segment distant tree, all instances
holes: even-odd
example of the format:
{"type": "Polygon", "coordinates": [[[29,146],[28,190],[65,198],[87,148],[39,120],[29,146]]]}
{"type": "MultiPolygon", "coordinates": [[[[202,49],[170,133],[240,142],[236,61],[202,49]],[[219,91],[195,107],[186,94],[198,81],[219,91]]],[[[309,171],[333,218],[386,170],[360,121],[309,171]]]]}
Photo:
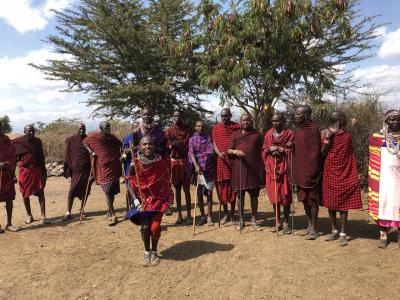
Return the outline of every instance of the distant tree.
{"type": "Polygon", "coordinates": [[[2,116],[4,117],[0,117],[0,132],[5,133],[10,133],[12,130],[12,128],[9,117],[6,115],[2,116]]]}

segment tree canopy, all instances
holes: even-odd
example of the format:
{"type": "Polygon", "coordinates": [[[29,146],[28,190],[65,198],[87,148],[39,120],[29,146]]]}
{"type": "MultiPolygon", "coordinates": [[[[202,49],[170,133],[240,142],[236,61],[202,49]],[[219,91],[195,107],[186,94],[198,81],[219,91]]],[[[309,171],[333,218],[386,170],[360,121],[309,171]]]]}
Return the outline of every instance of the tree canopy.
{"type": "Polygon", "coordinates": [[[174,58],[166,45],[184,36],[186,31],[194,24],[193,7],[187,0],[153,0],[144,2],[139,0],[108,1],[104,0],[81,0],[78,4],[67,10],[55,12],[57,21],[56,34],[48,36],[47,42],[51,44],[55,52],[63,55],[64,59],[50,60],[46,64],[33,66],[44,72],[50,80],[65,80],[68,85],[65,92],[86,92],[90,97],[88,104],[95,107],[94,114],[109,117],[117,116],[130,117],[137,115],[139,108],[151,107],[162,119],[172,114],[174,109],[183,109],[190,115],[201,116],[208,112],[201,105],[202,101],[200,97],[208,92],[201,87],[193,74],[194,66],[185,62],[174,58]]]}
{"type": "Polygon", "coordinates": [[[12,128],[9,117],[6,115],[2,116],[4,117],[0,117],[0,133],[10,133],[12,130],[12,128]]]}
{"type": "Polygon", "coordinates": [[[341,75],[341,69],[344,65],[357,62],[365,58],[370,54],[366,50],[370,49],[378,24],[372,23],[373,17],[363,17],[359,8],[359,0],[274,0],[253,0],[249,1],[233,0],[229,7],[224,6],[222,1],[202,0],[198,7],[199,17],[198,30],[194,39],[201,47],[196,55],[199,59],[198,70],[202,84],[221,95],[222,103],[229,102],[241,107],[245,111],[254,114],[256,123],[261,128],[264,124],[265,118],[278,101],[291,101],[284,96],[294,91],[304,91],[310,100],[319,101],[325,93],[344,87],[346,81],[341,75]]]}

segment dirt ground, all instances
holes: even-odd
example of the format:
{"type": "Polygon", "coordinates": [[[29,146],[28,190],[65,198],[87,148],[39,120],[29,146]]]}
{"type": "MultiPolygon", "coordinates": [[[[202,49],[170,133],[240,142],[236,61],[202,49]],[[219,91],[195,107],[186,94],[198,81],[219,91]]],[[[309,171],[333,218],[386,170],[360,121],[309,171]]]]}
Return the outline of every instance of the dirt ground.
{"type": "MultiPolygon", "coordinates": [[[[385,251],[377,248],[378,228],[370,221],[366,210],[350,213],[349,233],[352,237],[347,247],[340,247],[337,242],[325,242],[323,235],[315,241],[306,241],[298,234],[304,231],[305,221],[302,207],[296,203],[295,226],[295,235],[277,236],[269,231],[274,224],[272,209],[264,200],[260,201],[260,221],[263,231],[254,231],[248,225],[240,235],[233,226],[197,227],[197,233],[193,238],[191,227],[173,225],[176,215],[163,218],[163,230],[159,248],[162,260],[158,267],[141,267],[143,248],[137,227],[122,218],[124,211],[124,193],[119,194],[115,200],[121,222],[115,227],[106,226],[106,204],[100,188],[95,186],[87,206],[88,216],[81,225],[77,219],[78,199],[74,207],[74,220],[62,223],[61,218],[66,209],[67,179],[53,177],[48,180],[46,191],[48,217],[53,221],[51,225],[24,224],[25,212],[20,194],[15,201],[14,224],[23,227],[22,231],[15,233],[7,232],[0,235],[0,299],[184,299],[238,299],[301,298],[324,299],[328,297],[335,299],[397,299],[399,294],[398,287],[400,250],[396,242],[398,233],[392,232],[390,236],[393,241],[385,251]]],[[[330,231],[326,209],[321,209],[320,230],[324,235],[330,231]]],[[[39,218],[39,206],[36,198],[31,201],[34,217],[39,218]]],[[[0,221],[4,228],[6,215],[2,202],[0,213],[0,221]]],[[[215,222],[218,216],[218,205],[214,203],[215,222]]],[[[266,199],[263,193],[260,199],[266,199]]]]}

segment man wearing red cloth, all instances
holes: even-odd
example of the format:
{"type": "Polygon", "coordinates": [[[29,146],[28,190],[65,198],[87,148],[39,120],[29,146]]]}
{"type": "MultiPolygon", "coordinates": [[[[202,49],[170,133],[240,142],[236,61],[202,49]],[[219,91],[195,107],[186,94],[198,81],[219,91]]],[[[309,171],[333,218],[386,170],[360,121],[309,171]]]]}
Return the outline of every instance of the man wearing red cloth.
{"type": "MultiPolygon", "coordinates": [[[[4,229],[15,232],[20,230],[20,228],[12,225],[13,200],[15,199],[16,191],[15,193],[14,180],[15,154],[15,149],[8,136],[5,135],[3,129],[1,122],[0,123],[0,202],[5,202],[6,206],[7,218],[7,223],[4,229]]],[[[5,230],[0,227],[0,233],[3,233],[5,230]]]]}
{"type": "Polygon", "coordinates": [[[182,115],[180,111],[174,111],[173,116],[174,124],[173,124],[165,130],[165,134],[167,142],[167,146],[170,153],[171,165],[171,182],[175,189],[175,194],[178,213],[178,217],[175,224],[182,224],[183,220],[182,216],[181,197],[181,190],[183,189],[185,195],[187,216],[186,219],[186,224],[191,225],[193,221],[191,215],[191,206],[190,183],[190,177],[188,167],[188,161],[189,139],[192,135],[192,130],[182,122],[182,115]]]}
{"type": "Polygon", "coordinates": [[[232,176],[232,161],[228,154],[228,148],[231,137],[234,132],[240,129],[240,124],[231,121],[232,114],[228,108],[224,108],[221,112],[221,122],[217,124],[213,127],[212,135],[214,150],[217,155],[215,180],[217,193],[220,203],[223,207],[225,214],[221,220],[221,224],[225,224],[226,222],[233,221],[235,208],[235,195],[233,191],[231,182],[232,176]],[[231,210],[230,215],[228,215],[228,203],[230,203],[231,210]]]}
{"type": "MultiPolygon", "coordinates": [[[[82,201],[84,199],[89,179],[91,166],[90,163],[90,155],[83,144],[83,140],[87,137],[85,125],[81,123],[78,126],[74,135],[66,139],[66,147],[64,157],[64,175],[66,178],[71,177],[70,188],[68,195],[67,211],[63,218],[64,222],[71,218],[71,211],[75,196],[82,201]]],[[[89,187],[88,194],[90,193],[90,185],[89,187]]]]}
{"type": "MultiPolygon", "coordinates": [[[[290,234],[291,232],[289,225],[290,206],[292,202],[292,193],[290,185],[290,178],[293,141],[294,136],[292,131],[284,128],[285,119],[282,113],[275,113],[272,118],[271,121],[273,127],[265,134],[262,155],[265,164],[266,178],[266,190],[270,203],[273,205],[274,211],[278,216],[278,220],[275,221],[278,223],[278,230],[282,229],[284,234],[290,234]],[[283,226],[280,220],[280,208],[281,204],[284,208],[283,226]]],[[[274,226],[273,233],[276,230],[274,226]]]]}
{"type": "Polygon", "coordinates": [[[47,178],[47,172],[45,166],[45,160],[42,143],[40,139],[35,137],[35,129],[33,125],[28,125],[24,127],[24,136],[18,138],[14,140],[14,144],[16,152],[15,153],[19,169],[18,179],[20,191],[24,200],[24,204],[27,212],[28,217],[25,222],[27,224],[34,222],[34,219],[32,215],[29,196],[33,195],[37,196],[39,200],[41,213],[41,224],[48,224],[49,222],[46,217],[44,189],[47,178]]]}
{"type": "Polygon", "coordinates": [[[333,111],[330,117],[330,128],[322,131],[322,146],[321,148],[322,156],[325,157],[324,164],[322,182],[322,187],[323,205],[328,209],[332,227],[332,233],[325,241],[332,241],[339,238],[339,243],[342,247],[347,245],[347,237],[346,239],[348,211],[351,209],[361,209],[362,205],[360,185],[357,166],[356,159],[352,142],[352,137],[345,127],[347,123],[347,116],[341,111],[333,111]],[[338,211],[340,214],[340,235],[338,229],[336,217],[338,211]]]}
{"type": "Polygon", "coordinates": [[[155,153],[155,147],[152,137],[146,136],[140,140],[138,157],[135,158],[136,166],[132,161],[129,175],[127,178],[129,182],[128,188],[132,198],[134,199],[134,208],[126,215],[133,223],[141,226],[141,234],[145,249],[143,262],[144,266],[156,265],[160,262],[160,258],[157,254],[157,247],[161,234],[161,222],[163,214],[173,201],[173,193],[170,182],[170,172],[168,162],[159,155],[155,153]]]}
{"type": "Polygon", "coordinates": [[[308,225],[306,232],[306,240],[314,240],[318,237],[317,228],[319,206],[321,201],[320,192],[321,166],[322,168],[321,157],[321,138],[319,128],[312,122],[311,117],[312,111],[310,106],[303,105],[296,108],[295,113],[295,122],[298,128],[294,133],[293,177],[293,181],[297,188],[297,197],[303,204],[307,219],[308,225]]]}
{"type": "Polygon", "coordinates": [[[249,193],[251,202],[251,208],[252,214],[251,221],[253,229],[258,230],[260,229],[256,221],[258,206],[258,199],[260,190],[264,185],[264,172],[262,168],[260,168],[260,161],[262,161],[262,147],[263,143],[261,135],[257,130],[253,128],[253,120],[251,114],[243,114],[240,119],[240,123],[241,129],[232,134],[229,146],[228,154],[234,156],[233,165],[232,188],[239,197],[239,223],[236,229],[239,230],[243,229],[245,225],[244,220],[244,198],[246,191],[249,193]]]}
{"type": "Polygon", "coordinates": [[[91,134],[83,140],[83,144],[90,154],[95,159],[94,164],[94,175],[96,182],[100,184],[105,195],[108,207],[108,214],[110,218],[108,225],[113,226],[117,224],[117,219],[115,215],[114,206],[113,207],[115,195],[120,192],[120,187],[119,178],[121,175],[122,169],[120,161],[122,146],[122,142],[115,136],[111,132],[111,126],[109,122],[105,121],[102,121],[99,126],[100,132],[96,132],[91,134]]]}

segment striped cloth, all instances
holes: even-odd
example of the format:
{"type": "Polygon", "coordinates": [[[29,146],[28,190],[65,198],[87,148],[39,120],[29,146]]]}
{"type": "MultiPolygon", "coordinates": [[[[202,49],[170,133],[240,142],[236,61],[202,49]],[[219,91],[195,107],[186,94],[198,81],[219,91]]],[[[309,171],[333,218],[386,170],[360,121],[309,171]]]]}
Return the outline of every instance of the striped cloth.
{"type": "Polygon", "coordinates": [[[375,134],[370,138],[369,153],[369,170],[368,205],[369,215],[376,221],[378,225],[386,227],[400,227],[400,160],[393,155],[389,154],[387,148],[386,143],[383,136],[379,134],[375,134]]]}

